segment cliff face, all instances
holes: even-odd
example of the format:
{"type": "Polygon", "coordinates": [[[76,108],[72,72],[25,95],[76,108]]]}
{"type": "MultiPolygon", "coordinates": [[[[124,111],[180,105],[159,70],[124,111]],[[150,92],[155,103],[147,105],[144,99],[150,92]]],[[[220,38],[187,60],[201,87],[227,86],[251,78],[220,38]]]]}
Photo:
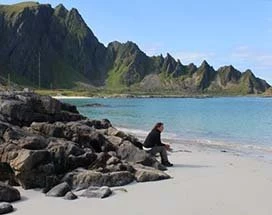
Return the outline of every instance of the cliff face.
{"type": "Polygon", "coordinates": [[[263,80],[256,78],[250,70],[242,73],[231,66],[222,67],[216,71],[205,60],[198,69],[194,64],[184,65],[178,60],[177,61],[168,53],[166,57],[160,56],[150,57],[140,50],[138,46],[132,42],[121,43],[116,41],[111,43],[106,47],[101,44],[86,24],[76,9],[67,10],[62,4],[53,9],[50,5],[28,2],[11,5],[0,5],[0,74],[3,80],[7,80],[8,74],[13,82],[24,85],[38,87],[40,79],[42,88],[72,88],[79,85],[88,86],[102,86],[114,89],[119,89],[131,87],[146,91],[166,90],[187,93],[217,92],[238,93],[262,93],[270,86],[263,80]]]}
{"type": "Polygon", "coordinates": [[[78,81],[82,81],[94,83],[100,83],[105,71],[105,58],[106,48],[99,42],[92,32],[87,26],[76,9],[68,11],[63,5],[59,5],[54,9],[49,5],[28,2],[9,6],[0,6],[0,31],[5,33],[0,35],[0,63],[5,73],[10,72],[13,79],[16,78],[20,82],[37,86],[38,82],[39,59],[40,58],[42,87],[49,88],[51,84],[54,87],[71,87],[78,81]]]}

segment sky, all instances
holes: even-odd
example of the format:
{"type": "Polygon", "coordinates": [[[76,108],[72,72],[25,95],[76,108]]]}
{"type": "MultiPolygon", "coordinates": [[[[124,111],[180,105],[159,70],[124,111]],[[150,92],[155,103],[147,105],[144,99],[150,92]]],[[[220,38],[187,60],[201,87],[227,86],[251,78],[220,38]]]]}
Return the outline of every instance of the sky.
{"type": "MultiPolygon", "coordinates": [[[[170,53],[175,59],[180,59],[183,64],[195,63],[198,67],[204,59],[216,69],[225,65],[232,65],[243,73],[247,69],[251,69],[256,76],[265,79],[270,85],[272,82],[272,0],[168,0],[137,0],[132,1],[124,0],[65,0],[61,1],[55,0],[40,0],[39,3],[49,3],[54,7],[61,3],[68,9],[77,8],[79,12],[89,27],[100,41],[106,46],[109,42],[117,40],[121,42],[132,41],[136,43],[146,54],[150,56],[170,53]]],[[[13,0],[0,0],[0,4],[12,4],[20,2],[13,0]]]]}

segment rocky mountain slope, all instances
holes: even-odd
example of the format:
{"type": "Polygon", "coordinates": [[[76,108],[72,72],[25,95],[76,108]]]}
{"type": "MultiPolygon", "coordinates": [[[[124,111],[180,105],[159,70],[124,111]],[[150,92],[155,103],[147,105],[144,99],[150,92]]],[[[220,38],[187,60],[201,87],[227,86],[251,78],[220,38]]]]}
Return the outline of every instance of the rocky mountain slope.
{"type": "Polygon", "coordinates": [[[216,70],[205,61],[198,67],[193,64],[183,65],[180,60],[176,60],[168,53],[166,57],[160,56],[148,56],[133,42],[120,43],[116,41],[111,43],[106,47],[101,44],[84,21],[76,9],[67,10],[62,4],[54,8],[47,4],[41,4],[33,2],[25,2],[13,5],[0,5],[0,33],[0,58],[0,76],[7,82],[8,73],[12,82],[27,86],[47,88],[72,88],[76,86],[101,86],[110,89],[129,89],[137,91],[154,92],[158,90],[162,92],[193,93],[224,93],[247,94],[264,92],[269,86],[265,81],[255,77],[250,70],[242,73],[232,66],[225,66],[216,70]]]}

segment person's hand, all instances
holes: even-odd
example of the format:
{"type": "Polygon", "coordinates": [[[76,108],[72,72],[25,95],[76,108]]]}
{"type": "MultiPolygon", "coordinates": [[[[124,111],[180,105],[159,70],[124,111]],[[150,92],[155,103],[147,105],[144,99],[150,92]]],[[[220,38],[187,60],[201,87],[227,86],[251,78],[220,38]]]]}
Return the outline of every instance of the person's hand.
{"type": "Polygon", "coordinates": [[[173,150],[170,146],[169,144],[165,144],[165,146],[166,150],[172,152],[170,151],[174,151],[173,150]]]}

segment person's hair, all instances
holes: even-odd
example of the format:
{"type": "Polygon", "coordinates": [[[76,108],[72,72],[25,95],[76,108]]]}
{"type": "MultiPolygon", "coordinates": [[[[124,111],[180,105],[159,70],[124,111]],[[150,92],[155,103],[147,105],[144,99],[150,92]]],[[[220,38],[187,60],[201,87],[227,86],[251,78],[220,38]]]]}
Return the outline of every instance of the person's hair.
{"type": "Polygon", "coordinates": [[[158,122],[158,124],[157,122],[153,128],[154,129],[156,129],[162,126],[164,124],[162,122],[158,122]]]}

